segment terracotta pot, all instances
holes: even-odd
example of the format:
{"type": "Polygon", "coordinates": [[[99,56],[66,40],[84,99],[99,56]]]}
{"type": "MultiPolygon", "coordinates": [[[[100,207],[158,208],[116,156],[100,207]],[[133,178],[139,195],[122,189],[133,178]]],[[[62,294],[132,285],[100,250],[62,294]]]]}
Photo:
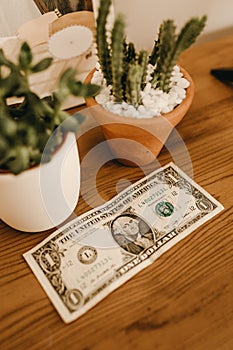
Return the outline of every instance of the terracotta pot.
{"type": "Polygon", "coordinates": [[[24,171],[18,175],[14,175],[9,172],[0,171],[0,192],[1,196],[0,205],[0,218],[10,226],[20,231],[35,232],[46,230],[59,225],[71,215],[77,204],[79,196],[80,184],[80,165],[75,133],[68,133],[63,144],[54,154],[50,162],[36,166],[24,171]]]}
{"type": "MultiPolygon", "coordinates": [[[[190,86],[186,89],[186,98],[172,111],[159,117],[155,117],[146,119],[142,118],[135,118],[125,117],[106,111],[103,107],[98,104],[94,98],[87,98],[86,103],[88,107],[94,107],[92,112],[93,116],[100,125],[104,135],[115,158],[121,163],[125,165],[134,166],[136,165],[141,166],[151,163],[157,157],[170,134],[173,128],[181,121],[191,105],[194,94],[194,84],[189,74],[184,69],[180,67],[184,77],[190,82],[190,86]]],[[[94,72],[93,69],[86,78],[86,82],[90,82],[94,72]]]]}

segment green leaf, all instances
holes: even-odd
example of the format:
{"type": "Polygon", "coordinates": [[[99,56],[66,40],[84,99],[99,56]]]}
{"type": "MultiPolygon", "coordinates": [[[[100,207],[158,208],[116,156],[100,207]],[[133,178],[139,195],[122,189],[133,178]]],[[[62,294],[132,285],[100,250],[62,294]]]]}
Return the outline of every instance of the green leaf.
{"type": "Polygon", "coordinates": [[[41,152],[42,154],[43,152],[43,151],[50,136],[50,135],[45,134],[41,134],[38,142],[38,146],[41,152]]]}
{"type": "Polygon", "coordinates": [[[88,97],[95,96],[100,90],[100,86],[94,84],[86,83],[88,84],[80,82],[75,82],[74,84],[70,86],[70,90],[73,95],[77,96],[88,97]]]}
{"type": "Polygon", "coordinates": [[[0,66],[3,65],[8,66],[6,67],[11,67],[15,66],[14,63],[8,60],[5,55],[3,49],[0,49],[0,66]]]}
{"type": "Polygon", "coordinates": [[[80,113],[76,113],[71,116],[77,120],[79,124],[81,124],[86,120],[86,116],[80,113]]]}
{"type": "Polygon", "coordinates": [[[27,147],[25,146],[17,146],[15,149],[16,154],[14,159],[9,161],[8,164],[8,168],[16,175],[23,171],[29,167],[29,162],[30,160],[29,155],[29,151],[27,147]]]}
{"type": "Polygon", "coordinates": [[[42,158],[42,162],[43,162],[43,158],[47,155],[52,155],[54,151],[58,148],[59,145],[61,145],[64,139],[64,135],[61,128],[60,127],[55,130],[55,131],[48,139],[46,144],[43,150],[42,158]]]}
{"type": "Polygon", "coordinates": [[[43,155],[41,159],[41,163],[47,163],[51,161],[52,155],[49,153],[43,153],[43,155]]]}
{"type": "Polygon", "coordinates": [[[76,70],[72,68],[69,68],[63,72],[60,78],[59,83],[59,87],[61,87],[61,88],[70,84],[70,83],[75,81],[76,70]]]}
{"type": "Polygon", "coordinates": [[[28,69],[32,61],[32,57],[33,58],[31,50],[29,46],[26,42],[24,42],[21,47],[20,53],[19,56],[19,62],[21,69],[26,70],[28,69]]]}
{"type": "Polygon", "coordinates": [[[83,114],[79,113],[76,113],[71,116],[68,117],[62,124],[62,128],[65,132],[69,131],[73,132],[77,132],[79,128],[79,127],[86,119],[86,118],[83,114]]]}
{"type": "Polygon", "coordinates": [[[17,123],[13,120],[9,118],[1,118],[0,116],[0,129],[1,133],[7,136],[7,137],[11,137],[15,135],[17,130],[17,123]]]}
{"type": "Polygon", "coordinates": [[[25,134],[25,142],[28,147],[33,149],[33,148],[37,147],[38,141],[38,137],[39,139],[40,135],[36,129],[32,126],[28,126],[28,125],[24,123],[23,122],[22,130],[26,131],[25,134]]]}
{"type": "Polygon", "coordinates": [[[0,65],[7,65],[8,63],[8,61],[5,56],[4,53],[3,49],[0,49],[0,65]]]}
{"type": "Polygon", "coordinates": [[[75,118],[69,117],[69,118],[65,120],[62,124],[62,128],[66,133],[67,131],[76,132],[78,130],[79,124],[75,118]]]}
{"type": "Polygon", "coordinates": [[[45,70],[51,66],[53,59],[53,58],[48,57],[43,59],[32,67],[31,69],[32,73],[37,73],[42,71],[45,70]]]}
{"type": "Polygon", "coordinates": [[[7,152],[9,144],[8,146],[8,144],[5,138],[0,135],[0,159],[4,158],[7,152]]]}
{"type": "Polygon", "coordinates": [[[18,77],[17,73],[13,72],[12,72],[4,79],[0,79],[0,96],[4,97],[5,98],[9,97],[16,96],[16,92],[19,87],[20,87],[21,83],[18,78],[18,77]]]}

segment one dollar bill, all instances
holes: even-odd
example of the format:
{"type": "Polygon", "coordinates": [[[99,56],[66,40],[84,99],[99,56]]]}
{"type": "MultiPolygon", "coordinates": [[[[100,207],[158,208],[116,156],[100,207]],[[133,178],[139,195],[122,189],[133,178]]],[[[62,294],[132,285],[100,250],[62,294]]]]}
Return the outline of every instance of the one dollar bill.
{"type": "Polygon", "coordinates": [[[223,206],[171,162],[168,165],[157,170],[130,186],[105,204],[86,213],[70,222],[52,234],[38,245],[26,253],[24,257],[60,315],[66,324],[76,319],[133,276],[154,261],[162,254],[201,225],[221,211],[223,206]]]}

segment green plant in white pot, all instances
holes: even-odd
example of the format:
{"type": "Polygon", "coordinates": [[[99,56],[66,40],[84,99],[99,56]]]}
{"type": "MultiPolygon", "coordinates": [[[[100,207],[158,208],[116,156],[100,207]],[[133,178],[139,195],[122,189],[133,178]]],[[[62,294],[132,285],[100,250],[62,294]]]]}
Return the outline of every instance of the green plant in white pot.
{"type": "Polygon", "coordinates": [[[100,0],[100,3],[96,25],[96,40],[99,62],[99,67],[96,72],[91,72],[87,80],[101,84],[103,88],[95,99],[87,99],[88,106],[92,106],[98,103],[104,107],[105,111],[98,109],[93,114],[100,123],[104,134],[115,156],[125,164],[130,165],[134,164],[143,165],[151,162],[158,155],[172,128],[179,123],[189,108],[193,98],[194,89],[192,79],[185,70],[177,65],[178,58],[182,52],[192,45],[205,26],[206,16],[199,18],[191,18],[177,34],[173,20],[166,20],[161,25],[151,53],[146,50],[135,51],[135,44],[126,42],[124,16],[120,14],[115,18],[113,28],[109,32],[107,20],[111,3],[111,0],[100,0]],[[122,139],[117,143],[112,141],[112,139],[122,139]]]}
{"type": "Polygon", "coordinates": [[[23,43],[16,63],[7,58],[2,50],[0,50],[0,193],[1,197],[0,206],[0,218],[12,227],[24,231],[32,232],[45,230],[61,223],[71,214],[77,203],[79,195],[80,178],[79,159],[75,134],[84,118],[80,113],[70,117],[62,108],[62,104],[69,95],[86,97],[95,95],[99,90],[99,86],[92,84],[85,84],[75,79],[76,71],[72,69],[66,70],[59,79],[57,90],[53,92],[51,96],[41,98],[30,89],[29,76],[47,69],[52,64],[52,58],[46,58],[35,64],[31,50],[27,43],[23,43]],[[43,196],[45,191],[49,191],[51,208],[47,207],[43,196]],[[10,97],[18,98],[20,102],[16,105],[10,104],[10,97]],[[48,190],[46,184],[49,180],[53,179],[48,190]],[[61,202],[57,201],[58,195],[61,202]],[[40,187],[44,184],[44,188],[40,187]]]}

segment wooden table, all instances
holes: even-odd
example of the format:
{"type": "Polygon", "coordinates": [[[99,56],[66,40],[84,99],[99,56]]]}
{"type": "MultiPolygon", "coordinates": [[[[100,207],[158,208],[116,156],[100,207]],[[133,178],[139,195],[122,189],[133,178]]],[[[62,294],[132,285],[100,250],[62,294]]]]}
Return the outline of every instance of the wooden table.
{"type": "MultiPolygon", "coordinates": [[[[225,210],[184,239],[163,255],[152,265],[141,272],[106,298],[83,316],[69,325],[65,325],[57,313],[21,255],[44,239],[51,231],[34,234],[18,232],[0,222],[1,262],[0,297],[0,339],[1,349],[29,350],[40,349],[110,350],[121,349],[163,349],[228,350],[233,349],[233,258],[232,243],[233,189],[232,185],[233,175],[232,157],[233,145],[233,88],[223,84],[210,75],[210,68],[233,66],[233,35],[217,41],[203,44],[193,47],[182,56],[181,63],[191,74],[195,83],[196,92],[192,107],[177,129],[185,144],[190,156],[195,180],[225,206],[225,210]]],[[[104,146],[95,153],[92,148],[103,140],[100,129],[93,126],[90,131],[78,139],[82,161],[82,194],[75,212],[78,215],[112,197],[129,182],[134,182],[144,176],[142,169],[126,167],[110,160],[97,171],[98,167],[108,158],[108,150],[104,146]]],[[[164,148],[157,161],[162,165],[169,163],[175,151],[177,155],[176,161],[181,168],[190,171],[190,165],[183,153],[184,147],[179,142],[174,144],[171,154],[164,148]]],[[[143,171],[148,172],[158,167],[158,163],[149,166],[143,171]]]]}

